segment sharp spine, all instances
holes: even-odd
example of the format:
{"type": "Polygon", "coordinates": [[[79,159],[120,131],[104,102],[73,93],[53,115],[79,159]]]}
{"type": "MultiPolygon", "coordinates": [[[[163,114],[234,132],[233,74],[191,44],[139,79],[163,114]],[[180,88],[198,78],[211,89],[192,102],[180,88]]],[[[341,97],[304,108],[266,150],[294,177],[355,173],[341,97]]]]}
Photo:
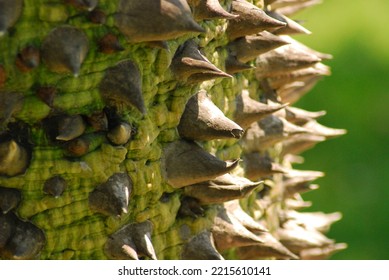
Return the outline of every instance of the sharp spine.
{"type": "Polygon", "coordinates": [[[188,0],[189,5],[192,7],[193,12],[195,20],[199,21],[203,20],[218,19],[233,19],[238,17],[238,15],[235,15],[230,13],[223,9],[224,8],[220,5],[219,0],[188,0]]]}
{"type": "Polygon", "coordinates": [[[72,26],[64,25],[66,26],[61,26],[54,29],[47,35],[42,44],[41,52],[43,60],[49,69],[54,72],[61,73],[71,72],[76,78],[79,74],[81,66],[89,50],[89,46],[88,39],[85,33],[79,29],[72,26]]]}
{"type": "Polygon", "coordinates": [[[176,38],[191,32],[199,33],[205,31],[202,27],[195,22],[191,14],[190,8],[185,0],[160,0],[162,1],[144,0],[140,1],[136,0],[120,0],[118,7],[118,11],[115,15],[115,24],[122,33],[126,36],[128,41],[132,43],[155,41],[162,41],[176,38]]]}
{"type": "Polygon", "coordinates": [[[124,60],[107,70],[103,79],[99,87],[100,91],[105,102],[117,108],[121,109],[123,105],[126,107],[134,107],[145,116],[146,112],[146,105],[145,107],[142,91],[142,78],[139,69],[133,61],[129,60],[124,60]]]}
{"type": "Polygon", "coordinates": [[[242,128],[246,129],[253,123],[262,119],[270,114],[271,114],[286,107],[289,104],[282,104],[268,105],[250,98],[248,90],[243,90],[241,94],[237,95],[236,100],[236,109],[234,115],[234,121],[239,124],[242,128]]]}
{"type": "Polygon", "coordinates": [[[274,35],[267,31],[263,31],[255,35],[250,35],[236,39],[228,44],[227,47],[229,50],[230,55],[236,57],[240,62],[245,63],[255,59],[257,56],[284,45],[289,44],[289,42],[285,40],[281,37],[274,35]]]}
{"type": "Polygon", "coordinates": [[[210,154],[204,150],[198,145],[196,143],[183,140],[178,140],[167,145],[164,149],[162,159],[162,171],[168,183],[175,188],[179,188],[201,182],[213,179],[231,171],[238,165],[239,160],[229,161],[223,161],[210,154]]]}
{"type": "Polygon", "coordinates": [[[158,260],[151,240],[151,236],[153,229],[153,225],[149,220],[139,223],[134,223],[128,224],[124,226],[116,232],[110,235],[104,247],[104,250],[107,256],[111,259],[130,259],[137,260],[141,257],[147,257],[153,260],[158,260]]]}
{"type": "Polygon", "coordinates": [[[180,120],[178,127],[178,131],[181,137],[192,140],[207,140],[231,138],[239,139],[244,132],[242,128],[231,120],[227,118],[224,114],[212,101],[204,90],[200,90],[198,93],[189,99],[186,105],[185,110],[180,120]]]}
{"type": "Polygon", "coordinates": [[[21,193],[19,190],[11,188],[1,187],[0,188],[0,210],[1,210],[3,214],[7,214],[9,211],[13,210],[17,207],[21,200],[21,193]]]}
{"type": "Polygon", "coordinates": [[[203,231],[195,236],[184,245],[181,255],[181,259],[186,260],[222,260],[224,259],[220,254],[215,247],[214,240],[211,233],[208,231],[203,231]]]}
{"type": "Polygon", "coordinates": [[[104,214],[110,216],[120,216],[127,213],[128,209],[129,201],[131,195],[132,189],[132,181],[130,177],[125,173],[116,173],[110,177],[106,182],[100,185],[93,191],[89,195],[89,206],[92,211],[104,214]]]}
{"type": "Polygon", "coordinates": [[[201,204],[210,204],[221,203],[232,200],[237,199],[243,198],[248,196],[255,190],[261,188],[261,182],[253,182],[245,178],[234,175],[229,174],[225,174],[216,178],[212,180],[203,182],[188,186],[184,187],[184,194],[188,196],[196,198],[201,204]]]}
{"type": "Polygon", "coordinates": [[[208,80],[218,78],[231,78],[232,76],[224,72],[218,68],[207,59],[200,51],[197,44],[194,40],[188,40],[182,45],[178,48],[174,56],[170,67],[176,77],[180,80],[186,81],[188,83],[197,83],[208,80]]]}
{"type": "Polygon", "coordinates": [[[244,0],[233,0],[231,12],[240,16],[238,18],[229,20],[226,32],[230,40],[233,40],[237,38],[258,33],[262,31],[268,30],[268,31],[277,29],[281,27],[285,26],[285,23],[277,20],[267,15],[264,11],[252,4],[244,0]]]}

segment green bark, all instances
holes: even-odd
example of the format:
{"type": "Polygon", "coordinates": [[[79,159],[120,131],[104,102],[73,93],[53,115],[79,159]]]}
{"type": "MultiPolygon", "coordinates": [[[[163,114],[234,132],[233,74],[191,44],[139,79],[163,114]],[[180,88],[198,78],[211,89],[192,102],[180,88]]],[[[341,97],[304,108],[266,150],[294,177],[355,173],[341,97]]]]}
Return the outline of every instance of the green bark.
{"type": "MultiPolygon", "coordinates": [[[[114,15],[118,10],[118,1],[100,0],[96,9],[103,11],[106,17],[104,24],[91,22],[91,12],[68,5],[66,1],[24,0],[21,14],[17,21],[0,39],[0,64],[4,71],[5,81],[0,84],[0,108],[1,132],[4,139],[13,138],[30,153],[31,159],[26,170],[15,176],[0,175],[0,183],[2,187],[20,190],[22,197],[20,204],[13,211],[21,221],[28,221],[44,232],[44,247],[32,258],[49,259],[105,259],[109,256],[104,248],[110,236],[126,225],[150,221],[153,227],[151,238],[157,259],[181,259],[183,249],[192,237],[206,230],[211,230],[222,203],[202,206],[204,213],[196,217],[180,215],[179,210],[184,202],[184,189],[171,187],[168,183],[161,165],[166,145],[181,138],[176,128],[184,111],[187,100],[201,89],[206,90],[215,104],[232,120],[236,109],[236,96],[246,89],[252,98],[259,100],[264,92],[254,70],[237,73],[231,78],[219,78],[192,84],[177,79],[169,66],[178,47],[193,37],[205,56],[219,69],[225,70],[225,61],[228,55],[226,46],[229,41],[226,34],[228,19],[205,20],[198,23],[205,29],[205,33],[189,33],[167,42],[168,49],[153,48],[146,43],[130,43],[115,25],[114,15]],[[112,102],[107,101],[101,91],[101,84],[109,68],[124,60],[131,60],[139,70],[141,79],[141,89],[146,111],[144,115],[135,107],[114,103],[120,121],[130,124],[133,130],[130,141],[123,145],[114,145],[105,137],[106,131],[100,132],[88,123],[82,137],[87,136],[88,147],[82,156],[69,156],[66,141],[59,141],[50,136],[48,122],[59,115],[82,115],[84,119],[113,106],[112,102]],[[17,66],[16,59],[27,46],[42,50],[43,42],[51,30],[62,25],[74,26],[86,33],[89,49],[77,77],[70,73],[59,73],[52,71],[42,59],[42,51],[39,65],[25,71],[17,66]],[[102,214],[90,208],[90,194],[116,173],[127,173],[133,183],[127,213],[118,216],[102,214]],[[66,188],[60,196],[55,197],[44,192],[44,182],[55,176],[61,176],[66,182],[66,188]],[[123,49],[109,54],[102,52],[100,39],[108,33],[115,35],[123,49]],[[43,87],[55,89],[55,93],[48,98],[42,98],[41,91],[43,87]]],[[[269,193],[260,192],[260,188],[239,203],[257,221],[262,221],[276,237],[281,226],[282,213],[289,209],[281,182],[282,175],[267,176],[266,185],[273,188],[269,193]]],[[[200,142],[201,146],[221,160],[230,160],[240,158],[244,155],[241,142],[235,138],[200,142]]],[[[277,144],[266,150],[273,160],[282,163],[281,152],[283,144],[277,144]]],[[[223,255],[228,258],[243,257],[229,249],[223,255]]],[[[6,253],[8,249],[5,244],[0,250],[3,258],[14,258],[6,253]]],[[[244,176],[243,163],[232,174],[244,176]]],[[[232,1],[220,1],[227,10],[232,1]]],[[[263,8],[261,1],[255,1],[259,7],[263,8]]],[[[193,163],[188,162],[189,170],[193,163]]],[[[296,195],[292,199],[301,199],[296,195]]],[[[324,243],[316,247],[325,247],[324,243]]]]}

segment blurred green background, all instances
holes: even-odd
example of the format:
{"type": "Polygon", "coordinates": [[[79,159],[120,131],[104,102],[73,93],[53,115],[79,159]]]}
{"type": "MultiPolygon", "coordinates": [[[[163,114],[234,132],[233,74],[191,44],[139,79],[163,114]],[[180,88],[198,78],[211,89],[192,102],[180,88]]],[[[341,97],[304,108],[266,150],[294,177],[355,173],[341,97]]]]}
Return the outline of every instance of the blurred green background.
{"type": "Polygon", "coordinates": [[[315,148],[304,153],[305,164],[294,166],[298,169],[320,170],[326,173],[325,177],[316,181],[320,186],[319,190],[305,194],[303,199],[313,201],[313,207],[307,209],[327,212],[342,211],[343,219],[332,226],[329,236],[340,242],[348,242],[349,248],[333,256],[332,259],[389,259],[389,106],[389,0],[381,0],[358,1],[352,0],[324,0],[323,4],[313,7],[294,16],[291,18],[304,20],[304,25],[314,33],[309,36],[295,36],[295,38],[320,51],[333,54],[335,59],[324,63],[332,67],[332,75],[319,82],[312,92],[299,101],[296,106],[312,111],[325,109],[328,113],[318,121],[328,127],[347,128],[348,135],[318,144],[315,148]]]}

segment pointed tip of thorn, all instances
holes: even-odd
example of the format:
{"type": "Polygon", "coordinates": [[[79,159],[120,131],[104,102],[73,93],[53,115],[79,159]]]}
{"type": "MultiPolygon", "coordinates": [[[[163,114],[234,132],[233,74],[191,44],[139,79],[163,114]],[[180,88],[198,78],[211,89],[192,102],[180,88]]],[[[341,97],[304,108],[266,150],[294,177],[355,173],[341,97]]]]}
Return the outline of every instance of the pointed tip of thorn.
{"type": "Polygon", "coordinates": [[[231,135],[232,134],[234,138],[239,139],[241,138],[244,133],[244,130],[242,129],[234,129],[231,131],[231,135]]]}
{"type": "Polygon", "coordinates": [[[225,116],[224,114],[212,101],[205,90],[200,90],[197,94],[193,95],[187,102],[185,109],[181,117],[180,122],[177,128],[179,133],[182,138],[194,140],[206,140],[235,138],[239,139],[242,135],[244,131],[240,126],[225,116]]]}
{"type": "Polygon", "coordinates": [[[223,8],[217,0],[207,0],[203,1],[199,1],[196,3],[189,3],[193,5],[192,9],[194,10],[194,18],[199,21],[201,20],[220,19],[234,19],[238,17],[239,15],[232,14],[223,9],[223,8]]]}
{"type": "Polygon", "coordinates": [[[207,152],[194,142],[183,140],[179,140],[168,144],[163,150],[162,165],[166,179],[170,185],[176,188],[180,188],[186,186],[213,179],[217,177],[230,172],[239,165],[239,160],[227,161],[223,161],[207,152]]]}
{"type": "Polygon", "coordinates": [[[230,74],[234,74],[240,72],[248,70],[255,69],[255,66],[250,65],[240,62],[235,56],[229,55],[226,60],[225,63],[226,72],[230,74]]]}
{"type": "Polygon", "coordinates": [[[188,29],[188,31],[201,33],[205,33],[207,31],[204,28],[196,23],[196,24],[191,25],[188,29]]]}

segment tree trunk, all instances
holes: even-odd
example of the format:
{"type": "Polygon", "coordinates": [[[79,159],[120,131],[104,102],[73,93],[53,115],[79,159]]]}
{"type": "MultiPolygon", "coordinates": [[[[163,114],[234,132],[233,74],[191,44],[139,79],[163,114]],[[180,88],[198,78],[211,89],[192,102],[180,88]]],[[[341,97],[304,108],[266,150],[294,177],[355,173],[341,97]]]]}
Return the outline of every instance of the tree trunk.
{"type": "Polygon", "coordinates": [[[331,214],[296,212],[310,205],[302,200],[300,193],[316,188],[311,182],[321,176],[321,172],[292,170],[292,164],[302,159],[297,154],[326,139],[343,134],[344,130],[323,127],[314,120],[325,112],[308,112],[291,106],[330,70],[321,62],[331,56],[314,51],[292,39],[289,35],[310,32],[287,17],[319,1],[220,1],[200,0],[94,1],[0,0],[0,209],[0,259],[298,259],[324,258],[345,247],[324,236],[332,223],[340,219],[340,213],[331,214]]]}

